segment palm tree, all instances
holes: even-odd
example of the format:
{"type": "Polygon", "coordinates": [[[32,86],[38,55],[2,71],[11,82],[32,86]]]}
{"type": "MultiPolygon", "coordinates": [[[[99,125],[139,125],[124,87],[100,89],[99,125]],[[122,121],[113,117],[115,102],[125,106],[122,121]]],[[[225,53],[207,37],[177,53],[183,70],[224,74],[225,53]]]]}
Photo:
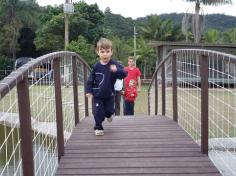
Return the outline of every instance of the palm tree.
{"type": "Polygon", "coordinates": [[[155,68],[155,53],[154,49],[147,45],[149,44],[142,38],[139,38],[137,42],[137,61],[141,64],[141,68],[143,65],[143,70],[142,70],[144,77],[145,80],[148,72],[147,67],[150,66],[150,68],[153,67],[155,68]]]}
{"type": "Polygon", "coordinates": [[[213,29],[208,30],[207,32],[205,32],[203,36],[205,44],[206,43],[217,43],[221,42],[220,37],[221,39],[221,35],[220,31],[213,29]]]}
{"type": "Polygon", "coordinates": [[[230,29],[224,32],[223,35],[223,41],[226,43],[231,43],[236,44],[236,28],[231,28],[233,29],[230,29]]]}
{"type": "Polygon", "coordinates": [[[199,30],[203,27],[199,24],[202,22],[201,17],[199,14],[200,10],[200,4],[202,3],[204,5],[215,5],[228,4],[232,4],[232,1],[230,0],[186,0],[184,1],[191,2],[195,2],[195,13],[192,20],[193,30],[194,37],[194,41],[195,43],[199,43],[201,38],[201,30],[199,30]]]}
{"type": "Polygon", "coordinates": [[[156,15],[152,15],[147,17],[147,23],[140,24],[139,26],[138,26],[141,31],[142,34],[145,39],[156,40],[158,40],[162,41],[167,40],[170,36],[171,38],[173,28],[173,24],[171,20],[167,19],[162,19],[158,16],[156,15]]]}

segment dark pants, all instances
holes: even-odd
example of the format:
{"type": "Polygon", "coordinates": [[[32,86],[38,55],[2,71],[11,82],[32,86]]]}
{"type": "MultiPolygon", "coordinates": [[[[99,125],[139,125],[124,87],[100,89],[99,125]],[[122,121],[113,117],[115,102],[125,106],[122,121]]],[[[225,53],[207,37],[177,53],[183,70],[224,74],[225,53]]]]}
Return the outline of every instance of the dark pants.
{"type": "Polygon", "coordinates": [[[121,95],[119,91],[115,91],[115,98],[114,96],[115,100],[115,115],[120,115],[120,107],[121,95]]]}
{"type": "Polygon", "coordinates": [[[134,115],[134,102],[132,101],[133,102],[125,100],[124,101],[124,115],[134,115]]]}
{"type": "Polygon", "coordinates": [[[94,114],[95,124],[94,129],[103,130],[102,122],[104,121],[105,117],[110,118],[111,116],[114,112],[114,97],[108,98],[105,99],[101,98],[94,97],[93,102],[94,110],[94,114]]]}

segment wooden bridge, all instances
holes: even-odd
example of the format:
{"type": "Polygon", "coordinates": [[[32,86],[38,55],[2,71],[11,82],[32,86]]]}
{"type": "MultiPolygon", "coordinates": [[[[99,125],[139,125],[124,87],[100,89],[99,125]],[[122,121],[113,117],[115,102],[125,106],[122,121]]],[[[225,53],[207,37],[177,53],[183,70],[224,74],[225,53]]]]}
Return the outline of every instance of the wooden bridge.
{"type": "Polygon", "coordinates": [[[95,136],[92,128],[94,123],[92,118],[86,118],[77,125],[66,147],[64,156],[62,156],[58,170],[56,175],[175,175],[214,176],[221,175],[205,154],[201,154],[199,146],[189,136],[185,131],[179,127],[177,123],[164,116],[152,116],[132,117],[127,116],[123,117],[115,117],[112,123],[105,122],[105,136],[95,136]]]}
{"type": "Polygon", "coordinates": [[[235,163],[236,139],[236,102],[236,56],[223,53],[198,49],[182,49],[171,51],[155,70],[152,80],[148,89],[148,105],[143,102],[142,106],[148,106],[147,115],[123,116],[114,117],[113,123],[104,122],[105,136],[94,136],[91,100],[86,98],[84,88],[90,68],[86,62],[76,53],[63,51],[49,54],[35,59],[12,73],[0,82],[0,130],[5,134],[1,138],[0,155],[5,163],[0,166],[0,175],[22,175],[26,176],[41,175],[48,176],[55,175],[161,175],[198,176],[236,175],[235,163]],[[39,80],[29,80],[28,75],[34,73],[34,69],[45,63],[52,65],[52,70],[46,71],[39,80]],[[192,78],[200,80],[198,85],[192,83],[192,78]],[[229,86],[218,82],[222,77],[229,86]]]}

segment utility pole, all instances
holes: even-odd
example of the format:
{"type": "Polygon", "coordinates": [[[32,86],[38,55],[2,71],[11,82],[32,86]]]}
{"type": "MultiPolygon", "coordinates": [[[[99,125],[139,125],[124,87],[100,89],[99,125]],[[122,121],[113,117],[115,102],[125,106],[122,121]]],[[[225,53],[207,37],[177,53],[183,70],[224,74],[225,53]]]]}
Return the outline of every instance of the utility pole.
{"type": "MultiPolygon", "coordinates": [[[[69,43],[69,17],[68,13],[65,13],[65,39],[64,48],[66,51],[66,48],[69,43]]],[[[69,2],[69,0],[65,0],[67,1],[64,3],[68,4],[69,2]]]]}
{"type": "Polygon", "coordinates": [[[66,51],[66,48],[69,43],[69,14],[73,14],[74,10],[73,3],[72,5],[72,0],[66,0],[64,6],[65,22],[65,44],[64,46],[66,51]]]}
{"type": "Polygon", "coordinates": [[[136,33],[137,35],[135,25],[134,26],[134,55],[135,65],[136,67],[136,33]]]}
{"type": "MultiPolygon", "coordinates": [[[[64,47],[65,51],[67,46],[68,46],[69,42],[69,14],[73,14],[74,12],[74,8],[72,2],[72,0],[66,0],[64,5],[63,7],[65,18],[65,40],[64,47]]],[[[69,71],[70,59],[69,61],[66,57],[66,62],[64,66],[64,74],[67,76],[64,76],[64,83],[66,84],[66,88],[69,84],[68,84],[70,81],[69,71]]]]}

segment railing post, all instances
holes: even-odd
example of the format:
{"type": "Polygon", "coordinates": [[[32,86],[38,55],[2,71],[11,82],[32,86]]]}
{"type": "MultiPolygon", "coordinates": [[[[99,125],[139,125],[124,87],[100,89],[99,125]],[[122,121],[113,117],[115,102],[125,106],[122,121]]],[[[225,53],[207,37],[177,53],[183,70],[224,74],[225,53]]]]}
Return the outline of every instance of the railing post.
{"type": "Polygon", "coordinates": [[[158,113],[158,84],[157,80],[158,82],[157,77],[157,71],[155,75],[155,81],[154,79],[155,83],[154,81],[155,85],[154,83],[155,89],[155,115],[159,114],[158,113]]]}
{"type": "Polygon", "coordinates": [[[79,110],[78,101],[79,103],[78,98],[78,85],[77,70],[77,66],[76,57],[72,57],[72,68],[73,72],[72,70],[73,74],[73,85],[74,101],[74,110],[75,126],[76,126],[78,122],[79,124],[79,110]]]}
{"type": "Polygon", "coordinates": [[[201,56],[200,57],[200,67],[201,85],[201,152],[208,155],[208,73],[208,57],[204,55],[203,55],[201,56]]]}
{"type": "Polygon", "coordinates": [[[166,105],[165,90],[165,63],[163,63],[161,70],[162,68],[162,76],[161,74],[162,78],[162,115],[164,116],[166,112],[165,113],[166,108],[165,105],[166,105]]]}
{"type": "Polygon", "coordinates": [[[86,117],[89,116],[88,105],[88,98],[86,96],[86,91],[85,93],[86,88],[87,76],[88,78],[87,73],[87,69],[84,63],[83,65],[84,79],[84,96],[85,110],[85,115],[86,117]]]}
{"type": "Polygon", "coordinates": [[[150,91],[148,91],[148,115],[150,115],[150,91]]]}
{"type": "Polygon", "coordinates": [[[60,70],[60,60],[61,59],[57,58],[53,60],[53,68],[55,87],[55,92],[56,110],[56,118],[57,130],[57,134],[58,152],[58,160],[60,160],[61,156],[65,155],[64,154],[64,139],[63,120],[62,103],[61,85],[60,70]]]}
{"type": "Polygon", "coordinates": [[[177,67],[176,60],[176,53],[173,53],[172,56],[172,84],[173,98],[172,96],[173,104],[173,120],[177,122],[178,122],[178,113],[177,98],[177,69],[176,65],[177,67]]]}
{"type": "Polygon", "coordinates": [[[18,99],[19,113],[20,127],[21,141],[21,145],[23,173],[24,176],[33,176],[34,174],[34,168],[33,155],[32,136],[31,120],[30,105],[29,93],[28,82],[28,78],[24,78],[22,81],[17,84],[18,99]]]}

